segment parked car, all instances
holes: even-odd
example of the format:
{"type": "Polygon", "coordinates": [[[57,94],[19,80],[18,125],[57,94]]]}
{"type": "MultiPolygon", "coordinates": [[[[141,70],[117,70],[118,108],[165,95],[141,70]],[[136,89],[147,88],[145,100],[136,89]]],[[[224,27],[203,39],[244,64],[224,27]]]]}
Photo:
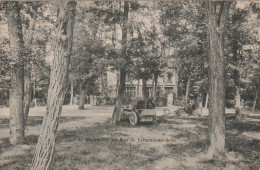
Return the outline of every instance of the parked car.
{"type": "Polygon", "coordinates": [[[189,104],[185,106],[178,109],[177,108],[176,115],[177,115],[181,117],[187,117],[188,115],[192,115],[195,110],[196,110],[197,106],[197,104],[195,103],[189,103],[189,104]]]}
{"type": "Polygon", "coordinates": [[[157,121],[156,113],[155,108],[155,104],[152,100],[148,99],[136,99],[132,101],[132,103],[128,106],[130,107],[122,108],[121,119],[128,119],[131,125],[136,125],[140,122],[151,122],[156,123],[157,121]]]}

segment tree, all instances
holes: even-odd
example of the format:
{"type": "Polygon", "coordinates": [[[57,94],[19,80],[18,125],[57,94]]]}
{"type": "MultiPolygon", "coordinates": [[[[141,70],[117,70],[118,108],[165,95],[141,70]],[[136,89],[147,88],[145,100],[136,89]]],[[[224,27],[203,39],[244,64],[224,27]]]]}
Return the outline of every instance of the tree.
{"type": "MultiPolygon", "coordinates": [[[[120,121],[121,112],[122,102],[124,95],[125,88],[126,74],[125,63],[124,65],[120,67],[119,76],[119,83],[117,91],[117,97],[116,102],[113,113],[111,123],[115,125],[116,124],[120,121]]],[[[125,0],[124,5],[123,21],[122,28],[122,42],[121,57],[127,61],[130,61],[126,52],[127,38],[127,27],[129,8],[129,2],[125,0]]]]}
{"type": "Polygon", "coordinates": [[[24,6],[24,8],[29,17],[25,17],[26,15],[22,16],[24,17],[23,22],[24,28],[23,30],[24,44],[27,50],[26,49],[26,54],[27,58],[24,59],[24,107],[24,122],[26,123],[29,112],[30,106],[31,105],[32,93],[31,73],[31,63],[29,63],[33,60],[29,57],[32,56],[33,35],[34,33],[37,15],[37,9],[41,4],[37,2],[28,2],[23,4],[24,6]]]}
{"type": "Polygon", "coordinates": [[[20,15],[20,11],[18,2],[7,2],[7,12],[8,28],[10,43],[10,49],[12,57],[11,70],[11,79],[10,102],[10,144],[18,144],[24,142],[24,113],[23,109],[24,91],[24,65],[23,61],[24,45],[22,31],[22,25],[20,15]]]}
{"type": "Polygon", "coordinates": [[[72,1],[59,1],[58,10],[56,32],[54,53],[54,57],[51,74],[50,83],[48,91],[47,107],[42,126],[42,128],[39,139],[37,144],[36,149],[30,169],[34,170],[43,169],[50,169],[52,161],[55,144],[55,139],[59,122],[62,106],[67,89],[68,75],[68,69],[69,65],[72,46],[73,31],[75,14],[76,6],[76,2],[72,1]]]}
{"type": "Polygon", "coordinates": [[[175,98],[179,98],[179,95],[183,96],[187,102],[191,97],[197,100],[203,96],[207,80],[207,49],[206,24],[205,9],[203,3],[193,2],[185,2],[181,3],[173,3],[161,4],[162,12],[160,19],[162,26],[163,33],[165,37],[165,42],[166,50],[168,54],[168,58],[172,60],[174,70],[176,86],[175,91],[175,98]]]}
{"type": "MultiPolygon", "coordinates": [[[[241,108],[241,99],[248,100],[242,94],[243,91],[247,91],[250,95],[250,86],[254,86],[254,78],[250,80],[249,75],[251,74],[256,75],[258,66],[256,61],[258,61],[257,46],[258,34],[256,30],[259,28],[255,24],[259,22],[257,18],[257,14],[254,14],[255,7],[255,3],[248,3],[247,5],[243,5],[243,7],[239,7],[239,2],[235,2],[235,4],[231,9],[231,15],[228,27],[229,28],[227,34],[229,41],[228,41],[230,49],[228,49],[229,54],[227,57],[227,62],[229,63],[227,71],[227,76],[234,80],[227,83],[233,93],[236,113],[236,120],[241,122],[241,117],[242,113],[241,108]],[[257,67],[254,67],[255,63],[257,67]]],[[[251,91],[251,95],[253,96],[253,91],[251,91]]]]}
{"type": "Polygon", "coordinates": [[[142,89],[143,97],[148,98],[149,94],[147,86],[147,81],[152,78],[152,87],[151,96],[156,100],[156,93],[158,78],[166,65],[166,58],[163,53],[164,45],[163,44],[161,27],[158,19],[160,12],[157,7],[157,3],[140,2],[136,5],[140,6],[133,11],[129,17],[129,23],[130,35],[127,52],[131,59],[130,63],[128,63],[129,69],[128,76],[133,79],[139,80],[141,79],[143,84],[142,89]]]}
{"type": "MultiPolygon", "coordinates": [[[[37,9],[43,4],[39,2],[26,2],[24,3],[19,3],[19,21],[21,25],[22,38],[23,44],[21,48],[23,48],[22,51],[21,59],[20,64],[22,64],[23,68],[23,73],[20,73],[24,75],[23,82],[23,88],[24,86],[23,95],[24,96],[23,103],[23,109],[24,119],[23,123],[25,127],[26,123],[31,103],[32,93],[31,73],[31,69],[32,65],[38,64],[38,67],[42,67],[42,62],[40,65],[39,63],[45,59],[38,59],[43,56],[41,55],[40,54],[38,50],[36,53],[36,49],[41,45],[37,44],[33,44],[33,37],[35,28],[36,18],[37,9]],[[33,47],[32,49],[32,45],[34,45],[33,47]],[[36,58],[36,54],[37,52],[37,56],[36,58]]],[[[10,76],[8,76],[11,69],[5,68],[5,79],[8,80],[10,76]]],[[[7,4],[7,2],[2,2],[1,5],[6,13],[8,13],[4,4],[7,4]]],[[[13,60],[8,60],[8,61],[7,65],[12,65],[16,62],[11,61],[13,60]]],[[[10,48],[5,48],[4,51],[6,51],[6,49],[10,51],[9,54],[13,51],[8,49],[10,48]]],[[[5,21],[5,16],[1,22],[6,23],[2,21],[5,21]]],[[[37,42],[40,43],[39,38],[37,38],[37,42]]],[[[10,85],[9,82],[7,85],[11,86],[10,85]]],[[[1,67],[3,66],[1,63],[1,67]]]]}
{"type": "MultiPolygon", "coordinates": [[[[74,43],[72,59],[71,63],[70,80],[71,82],[75,82],[75,86],[79,86],[79,92],[80,96],[79,109],[84,109],[84,102],[86,94],[89,95],[95,95],[99,94],[98,90],[100,86],[96,85],[98,77],[101,79],[101,91],[104,96],[106,94],[105,90],[104,74],[107,69],[109,65],[109,61],[107,58],[109,51],[109,47],[104,40],[103,33],[109,31],[110,23],[106,23],[104,20],[108,17],[109,13],[113,7],[113,5],[109,7],[109,3],[101,2],[87,2],[89,3],[79,5],[78,8],[76,20],[80,22],[76,22],[74,32],[74,43]]],[[[75,92],[78,92],[77,88],[75,88],[75,92]]],[[[111,13],[112,17],[114,17],[111,13]]]]}
{"type": "Polygon", "coordinates": [[[217,7],[219,3],[214,1],[207,2],[208,25],[209,47],[209,108],[209,137],[210,145],[208,151],[209,156],[213,158],[220,159],[225,155],[225,88],[224,69],[225,65],[224,60],[224,30],[226,26],[226,23],[229,12],[229,9],[232,2],[221,2],[218,13],[217,11],[217,7]]]}
{"type": "MultiPolygon", "coordinates": [[[[233,82],[226,82],[227,86],[226,89],[228,88],[233,89],[228,91],[234,91],[234,99],[235,107],[236,119],[237,121],[241,121],[241,95],[240,97],[241,82],[240,78],[242,73],[241,72],[241,66],[243,62],[240,51],[241,51],[244,43],[247,38],[246,37],[241,28],[247,14],[247,10],[245,10],[237,9],[235,5],[231,9],[231,13],[232,15],[229,22],[227,36],[229,39],[230,55],[226,56],[226,60],[229,64],[226,70],[226,77],[229,77],[233,79],[233,82]],[[243,39],[242,41],[242,37],[244,37],[243,39]]],[[[226,98],[228,98],[231,96],[230,93],[226,93],[226,98]]]]}

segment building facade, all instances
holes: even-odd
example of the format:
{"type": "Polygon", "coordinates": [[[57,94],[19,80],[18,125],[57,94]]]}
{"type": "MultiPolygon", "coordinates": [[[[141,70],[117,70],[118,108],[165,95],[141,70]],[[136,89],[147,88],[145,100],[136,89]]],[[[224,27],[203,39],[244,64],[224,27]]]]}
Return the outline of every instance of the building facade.
{"type": "MultiPolygon", "coordinates": [[[[157,92],[157,96],[162,96],[165,94],[172,94],[175,92],[176,84],[174,70],[170,70],[173,72],[169,72],[169,69],[168,72],[163,73],[163,74],[158,77],[157,89],[156,94],[157,92]]],[[[125,96],[128,97],[143,97],[142,88],[143,88],[143,84],[141,79],[139,80],[132,79],[128,76],[127,75],[126,81],[125,92],[125,96]]],[[[116,97],[116,91],[118,82],[118,78],[119,76],[118,72],[112,72],[108,71],[106,77],[107,75],[107,92],[108,96],[113,98],[116,97]]],[[[149,96],[152,96],[153,88],[153,80],[148,80],[147,83],[147,89],[149,93],[149,96]]]]}

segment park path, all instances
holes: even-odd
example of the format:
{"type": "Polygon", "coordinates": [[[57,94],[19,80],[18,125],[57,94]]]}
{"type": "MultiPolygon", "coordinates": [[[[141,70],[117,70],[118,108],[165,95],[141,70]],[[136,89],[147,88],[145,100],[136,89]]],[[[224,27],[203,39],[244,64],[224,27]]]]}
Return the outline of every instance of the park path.
{"type": "MultiPolygon", "coordinates": [[[[112,117],[113,107],[114,106],[97,106],[85,105],[85,109],[83,110],[79,110],[77,109],[77,105],[64,105],[63,108],[61,116],[62,118],[60,122],[58,130],[60,130],[67,129],[67,130],[84,127],[90,127],[96,124],[97,123],[102,123],[106,121],[108,121],[108,119],[112,117]]],[[[31,108],[30,110],[29,117],[34,117],[37,119],[42,120],[43,115],[44,117],[46,107],[42,106],[43,107],[31,108]]],[[[39,135],[40,133],[41,128],[41,124],[37,124],[39,125],[32,126],[28,126],[26,130],[26,135],[39,135]]],[[[8,124],[6,124],[5,128],[1,128],[0,131],[0,139],[9,137],[9,131],[8,124]]],[[[0,119],[8,119],[9,117],[9,108],[0,108],[0,119]]],[[[158,107],[157,109],[156,107],[157,116],[161,116],[165,113],[162,111],[166,108],[164,107],[158,107]]],[[[172,113],[178,108],[174,106],[169,106],[171,107],[167,107],[172,113]]],[[[230,114],[234,113],[234,109],[226,109],[226,112],[230,114]]],[[[203,109],[203,116],[207,116],[208,114],[207,110],[203,109]]],[[[254,113],[249,115],[254,116],[254,113]]]]}
{"type": "MultiPolygon", "coordinates": [[[[67,120],[68,121],[64,121],[63,119],[60,120],[60,124],[58,130],[66,129],[70,129],[84,127],[89,127],[94,125],[97,123],[102,123],[106,121],[110,118],[112,117],[113,107],[114,106],[97,106],[85,105],[85,110],[79,110],[77,109],[78,105],[64,105],[63,108],[62,112],[61,117],[67,120]]],[[[45,113],[46,106],[41,106],[43,107],[31,108],[30,110],[29,117],[38,117],[39,120],[41,120],[45,113]]],[[[39,135],[41,127],[40,123],[39,125],[33,126],[28,126],[26,130],[26,135],[39,135]]],[[[0,108],[0,119],[8,119],[9,117],[9,108],[0,108]]],[[[6,125],[7,128],[1,128],[0,131],[0,139],[9,137],[9,131],[7,123],[6,125]]],[[[163,110],[167,107],[158,107],[156,110],[157,116],[160,116],[165,115],[164,114],[163,110]]],[[[174,106],[170,106],[166,108],[168,108],[171,112],[172,113],[178,108],[174,106]]],[[[203,116],[207,116],[209,112],[205,109],[203,109],[203,116]]],[[[234,113],[234,109],[226,109],[227,114],[228,113],[234,113]]],[[[254,114],[251,115],[254,116],[254,114]]]]}
{"type": "MultiPolygon", "coordinates": [[[[79,128],[82,127],[88,127],[92,126],[97,123],[102,123],[108,120],[112,115],[113,107],[109,106],[108,107],[96,106],[85,105],[85,110],[78,110],[76,105],[65,105],[67,106],[63,106],[62,115],[61,113],[62,120],[61,118],[58,130],[79,128]]],[[[40,120],[42,120],[43,115],[44,117],[46,107],[39,107],[35,108],[31,108],[30,110],[29,117],[36,117],[40,120]]],[[[39,135],[40,133],[41,128],[41,124],[34,126],[28,126],[26,130],[26,134],[24,135],[39,135]]],[[[6,127],[8,128],[1,128],[0,131],[0,139],[9,137],[9,130],[7,125],[6,127]]],[[[1,108],[0,111],[0,118],[9,118],[9,108],[1,108]]]]}

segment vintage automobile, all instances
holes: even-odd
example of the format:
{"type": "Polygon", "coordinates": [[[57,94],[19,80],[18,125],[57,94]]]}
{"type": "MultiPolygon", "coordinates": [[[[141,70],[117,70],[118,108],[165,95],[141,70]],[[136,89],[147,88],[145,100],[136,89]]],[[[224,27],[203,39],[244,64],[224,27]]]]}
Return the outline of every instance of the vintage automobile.
{"type": "Polygon", "coordinates": [[[180,108],[176,111],[176,115],[180,116],[181,117],[187,117],[188,115],[192,115],[195,110],[196,110],[197,106],[195,103],[191,103],[186,106],[180,108]]]}
{"type": "Polygon", "coordinates": [[[157,121],[156,113],[155,109],[155,105],[153,101],[149,99],[134,99],[130,105],[130,106],[121,109],[121,119],[129,120],[129,121],[131,125],[136,125],[140,122],[151,122],[156,123],[157,121]]]}

